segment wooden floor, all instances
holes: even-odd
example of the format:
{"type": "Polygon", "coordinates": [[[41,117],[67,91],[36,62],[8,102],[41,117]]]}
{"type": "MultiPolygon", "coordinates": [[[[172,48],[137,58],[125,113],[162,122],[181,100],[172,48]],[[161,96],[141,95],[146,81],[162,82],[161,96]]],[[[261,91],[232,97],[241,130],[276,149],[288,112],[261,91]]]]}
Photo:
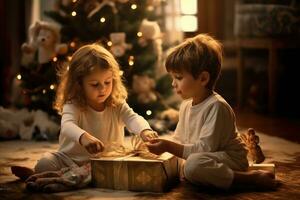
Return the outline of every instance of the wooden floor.
{"type": "Polygon", "coordinates": [[[295,142],[300,143],[300,119],[292,119],[285,117],[276,117],[265,114],[259,114],[252,111],[243,111],[235,110],[237,125],[242,128],[253,128],[258,131],[261,132],[265,133],[272,136],[276,136],[282,138],[295,142]]]}

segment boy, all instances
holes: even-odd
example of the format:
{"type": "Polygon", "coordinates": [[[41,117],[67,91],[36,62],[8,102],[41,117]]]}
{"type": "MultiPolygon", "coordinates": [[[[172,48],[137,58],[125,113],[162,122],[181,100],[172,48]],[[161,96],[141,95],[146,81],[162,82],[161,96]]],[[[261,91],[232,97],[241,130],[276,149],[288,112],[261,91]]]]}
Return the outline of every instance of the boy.
{"type": "Polygon", "coordinates": [[[222,48],[220,43],[210,36],[205,34],[200,34],[187,40],[173,49],[166,59],[166,68],[173,79],[172,85],[178,95],[180,95],[184,100],[181,105],[179,113],[179,120],[173,138],[177,142],[161,139],[152,139],[148,145],[150,152],[157,154],[168,152],[180,158],[186,159],[183,169],[184,176],[187,180],[195,184],[210,185],[218,188],[227,189],[236,184],[253,184],[256,186],[267,188],[273,188],[275,184],[275,180],[271,173],[264,171],[246,171],[248,167],[247,152],[238,138],[234,112],[228,103],[219,95],[214,90],[215,85],[220,73],[222,60],[222,48]]]}

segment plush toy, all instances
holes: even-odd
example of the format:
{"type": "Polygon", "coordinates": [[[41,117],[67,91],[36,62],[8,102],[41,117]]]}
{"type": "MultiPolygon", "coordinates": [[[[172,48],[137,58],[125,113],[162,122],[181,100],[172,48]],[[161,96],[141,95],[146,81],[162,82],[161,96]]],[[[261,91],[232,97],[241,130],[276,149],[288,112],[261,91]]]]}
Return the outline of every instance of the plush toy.
{"type": "Polygon", "coordinates": [[[144,19],[141,24],[139,30],[142,34],[138,41],[141,46],[145,46],[152,42],[153,44],[154,50],[156,54],[158,57],[158,62],[160,61],[162,54],[162,36],[160,28],[157,22],[155,21],[149,21],[146,19],[144,19]]]}
{"type": "Polygon", "coordinates": [[[0,139],[11,139],[15,138],[19,136],[23,140],[38,139],[42,139],[49,140],[56,139],[59,131],[60,126],[49,118],[48,114],[40,110],[34,111],[29,111],[26,109],[17,110],[7,109],[0,106],[0,139]]]}
{"type": "Polygon", "coordinates": [[[42,21],[38,21],[30,26],[28,36],[29,34],[29,41],[23,44],[21,48],[23,52],[22,64],[26,66],[34,60],[36,54],[37,52],[38,63],[43,64],[49,62],[54,57],[58,54],[63,54],[67,53],[67,45],[60,42],[60,37],[59,28],[55,24],[47,22],[42,21]]]}
{"type": "Polygon", "coordinates": [[[110,50],[114,56],[119,57],[123,56],[124,55],[126,50],[129,49],[133,48],[132,47],[131,45],[126,43],[126,34],[123,32],[115,32],[117,33],[112,33],[111,32],[110,37],[112,44],[110,50]]]}
{"type": "Polygon", "coordinates": [[[156,95],[154,90],[155,86],[155,83],[153,79],[146,75],[134,75],[133,77],[132,88],[134,93],[137,94],[137,98],[138,102],[145,104],[156,101],[157,99],[157,95],[156,95]]]}
{"type": "Polygon", "coordinates": [[[265,159],[265,157],[260,146],[259,145],[259,137],[255,134],[255,130],[251,128],[249,128],[247,132],[245,134],[241,134],[240,136],[241,140],[245,143],[246,147],[248,150],[248,157],[251,162],[256,163],[260,163],[264,161],[265,159]]]}

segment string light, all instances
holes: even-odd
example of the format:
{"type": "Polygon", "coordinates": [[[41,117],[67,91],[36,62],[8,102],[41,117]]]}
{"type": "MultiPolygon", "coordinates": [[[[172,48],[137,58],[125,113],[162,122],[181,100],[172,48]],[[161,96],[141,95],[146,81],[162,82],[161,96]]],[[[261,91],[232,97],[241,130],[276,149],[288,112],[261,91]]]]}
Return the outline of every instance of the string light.
{"type": "Polygon", "coordinates": [[[151,110],[147,110],[146,113],[149,117],[152,113],[152,111],[151,110]]]}
{"type": "Polygon", "coordinates": [[[73,10],[71,14],[73,17],[77,15],[78,14],[74,11],[73,10]]]}
{"type": "Polygon", "coordinates": [[[51,91],[52,89],[53,91],[55,87],[52,83],[50,86],[51,91]]]}
{"type": "Polygon", "coordinates": [[[132,4],[131,7],[131,9],[135,10],[137,7],[137,5],[136,4],[132,4]]]}
{"type": "Polygon", "coordinates": [[[122,70],[120,70],[119,74],[121,77],[124,73],[122,70]]]}
{"type": "Polygon", "coordinates": [[[57,57],[53,57],[53,61],[55,62],[59,59],[57,57]]]}
{"type": "Polygon", "coordinates": [[[130,56],[128,62],[130,66],[133,66],[134,64],[134,56],[130,56]]]}
{"type": "Polygon", "coordinates": [[[142,32],[138,32],[137,35],[138,37],[142,37],[143,33],[142,35],[142,32]]]}
{"type": "Polygon", "coordinates": [[[110,41],[108,41],[107,44],[108,46],[112,46],[112,42],[110,41]]]}
{"type": "Polygon", "coordinates": [[[71,61],[72,57],[71,56],[67,56],[68,61],[71,61]]]}
{"type": "Polygon", "coordinates": [[[101,23],[103,23],[107,20],[103,17],[101,17],[100,20],[101,23]]]}
{"type": "Polygon", "coordinates": [[[74,41],[70,43],[70,45],[73,49],[76,45],[76,44],[74,41]]]}
{"type": "Polygon", "coordinates": [[[69,66],[67,66],[67,71],[69,71],[69,66]]]}
{"type": "Polygon", "coordinates": [[[22,78],[22,77],[19,73],[16,78],[19,80],[23,79],[22,78]]]}
{"type": "Polygon", "coordinates": [[[42,93],[45,94],[46,93],[46,89],[43,89],[42,93]]]}

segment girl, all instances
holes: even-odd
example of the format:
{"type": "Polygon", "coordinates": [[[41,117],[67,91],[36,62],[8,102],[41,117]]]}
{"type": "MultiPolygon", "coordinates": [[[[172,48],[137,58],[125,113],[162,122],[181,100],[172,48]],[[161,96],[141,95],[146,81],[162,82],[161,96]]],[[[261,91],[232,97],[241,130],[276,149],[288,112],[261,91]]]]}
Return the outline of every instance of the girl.
{"type": "Polygon", "coordinates": [[[49,171],[56,171],[66,167],[82,166],[88,162],[91,156],[104,150],[106,145],[113,142],[118,144],[123,145],[124,133],[124,125],[129,131],[140,135],[145,142],[154,134],[146,120],[134,112],[125,101],[127,96],[127,92],[122,82],[121,73],[117,62],[109,51],[102,47],[96,44],[92,44],[81,47],[73,55],[69,66],[59,71],[60,81],[57,91],[54,107],[62,114],[61,125],[61,132],[59,138],[59,150],[53,153],[49,153],[40,159],[35,166],[34,171],[20,167],[16,167],[12,168],[13,173],[24,180],[29,176],[33,174],[49,171]]]}

